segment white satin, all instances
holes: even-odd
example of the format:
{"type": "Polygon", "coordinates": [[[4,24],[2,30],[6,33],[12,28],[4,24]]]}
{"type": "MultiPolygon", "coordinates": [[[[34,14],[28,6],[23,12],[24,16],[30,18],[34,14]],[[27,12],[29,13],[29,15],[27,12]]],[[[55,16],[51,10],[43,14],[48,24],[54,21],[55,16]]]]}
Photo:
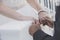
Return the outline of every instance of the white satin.
{"type": "Polygon", "coordinates": [[[20,8],[21,6],[25,5],[25,1],[27,0],[2,0],[3,4],[7,5],[8,7],[15,8],[20,8]]]}

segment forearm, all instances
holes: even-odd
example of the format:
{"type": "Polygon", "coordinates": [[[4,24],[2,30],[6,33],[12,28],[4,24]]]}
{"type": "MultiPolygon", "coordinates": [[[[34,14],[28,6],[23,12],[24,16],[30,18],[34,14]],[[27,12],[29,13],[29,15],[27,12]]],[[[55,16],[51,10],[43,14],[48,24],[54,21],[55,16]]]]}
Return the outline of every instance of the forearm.
{"type": "Polygon", "coordinates": [[[0,7],[0,12],[4,15],[11,18],[18,20],[29,20],[29,17],[28,16],[24,16],[21,14],[16,12],[16,10],[14,10],[10,8],[9,8],[6,6],[1,4],[0,7]]]}
{"type": "Polygon", "coordinates": [[[14,10],[10,8],[6,7],[8,6],[2,5],[1,5],[0,9],[1,7],[1,11],[0,12],[4,15],[15,19],[19,19],[17,18],[23,15],[18,14],[20,15],[17,14],[16,10],[14,10]]]}
{"type": "Polygon", "coordinates": [[[27,1],[33,8],[37,10],[38,13],[42,8],[40,5],[40,4],[37,3],[36,0],[27,0],[27,1]]]}

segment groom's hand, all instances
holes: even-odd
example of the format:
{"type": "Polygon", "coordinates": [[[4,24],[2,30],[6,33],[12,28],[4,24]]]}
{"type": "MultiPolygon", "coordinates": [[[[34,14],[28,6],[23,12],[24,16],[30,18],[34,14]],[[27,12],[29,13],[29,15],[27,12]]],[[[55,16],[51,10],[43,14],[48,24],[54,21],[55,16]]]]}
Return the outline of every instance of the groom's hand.
{"type": "Polygon", "coordinates": [[[44,25],[48,25],[49,27],[53,27],[54,23],[52,19],[48,16],[47,12],[41,12],[39,15],[39,22],[44,25]]]}
{"type": "Polygon", "coordinates": [[[53,27],[54,23],[52,19],[48,17],[46,17],[44,22],[43,20],[43,25],[48,25],[49,27],[53,27]]]}

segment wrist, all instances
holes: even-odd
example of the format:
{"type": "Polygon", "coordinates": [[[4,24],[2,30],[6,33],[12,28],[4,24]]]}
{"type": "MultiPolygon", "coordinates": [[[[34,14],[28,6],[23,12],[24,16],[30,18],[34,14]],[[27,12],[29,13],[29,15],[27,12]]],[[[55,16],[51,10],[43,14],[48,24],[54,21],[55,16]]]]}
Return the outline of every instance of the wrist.
{"type": "Polygon", "coordinates": [[[42,13],[42,12],[47,13],[45,10],[40,10],[38,13],[38,15],[42,13]]]}

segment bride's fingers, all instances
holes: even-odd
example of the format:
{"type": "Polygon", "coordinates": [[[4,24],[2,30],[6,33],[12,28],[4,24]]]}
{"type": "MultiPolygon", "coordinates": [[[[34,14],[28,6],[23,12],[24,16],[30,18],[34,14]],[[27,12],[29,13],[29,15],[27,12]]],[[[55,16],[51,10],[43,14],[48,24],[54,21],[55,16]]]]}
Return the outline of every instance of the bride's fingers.
{"type": "Polygon", "coordinates": [[[32,24],[35,24],[35,22],[32,22],[32,24]]]}
{"type": "Polygon", "coordinates": [[[39,20],[36,20],[35,22],[36,24],[40,24],[39,20]]]}

